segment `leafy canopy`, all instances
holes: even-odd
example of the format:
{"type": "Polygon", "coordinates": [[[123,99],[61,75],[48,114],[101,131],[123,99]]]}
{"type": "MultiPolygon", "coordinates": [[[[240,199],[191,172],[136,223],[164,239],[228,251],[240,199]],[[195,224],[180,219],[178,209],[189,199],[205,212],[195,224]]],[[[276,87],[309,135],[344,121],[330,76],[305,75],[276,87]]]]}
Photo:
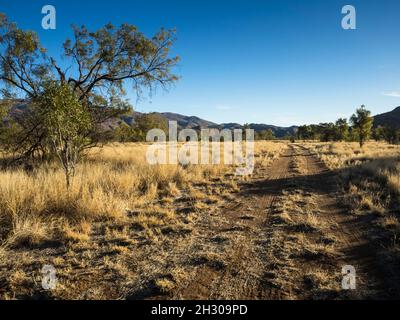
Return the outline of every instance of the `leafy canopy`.
{"type": "MultiPolygon", "coordinates": [[[[82,139],[90,139],[94,143],[104,140],[103,124],[108,120],[128,112],[132,107],[124,97],[129,86],[139,98],[145,89],[151,93],[158,87],[165,89],[179,79],[172,71],[180,57],[171,56],[171,49],[175,41],[175,30],[161,30],[152,37],[147,37],[134,26],[126,23],[118,27],[108,24],[95,31],[90,31],[84,26],[73,26],[73,37],[63,43],[63,54],[66,67],[62,68],[55,57],[50,57],[42,46],[36,33],[19,29],[15,23],[9,21],[5,15],[0,13],[0,93],[4,99],[9,100],[17,98],[26,99],[31,103],[38,103],[42,109],[33,107],[27,116],[16,120],[19,130],[14,140],[14,151],[31,157],[36,153],[46,153],[48,149],[46,142],[50,133],[46,126],[51,126],[62,119],[67,126],[60,126],[67,130],[77,130],[70,122],[71,116],[59,100],[60,95],[66,96],[72,112],[76,116],[77,100],[85,112],[89,112],[91,124],[88,132],[82,133],[82,139]],[[55,118],[46,118],[47,123],[43,123],[42,111],[55,118]],[[50,103],[52,110],[42,102],[37,102],[41,99],[50,103]],[[49,83],[56,84],[58,92],[52,87],[48,87],[49,83]]],[[[86,124],[87,119],[83,116],[83,120],[86,124]]],[[[76,126],[80,127],[81,123],[77,122],[76,126]]]]}
{"type": "Polygon", "coordinates": [[[90,31],[84,26],[79,27],[73,26],[73,39],[67,39],[63,45],[64,58],[66,58],[68,67],[62,70],[56,59],[47,55],[46,51],[41,45],[36,32],[20,30],[15,23],[10,22],[4,14],[0,13],[0,79],[4,85],[2,89],[3,96],[22,95],[29,98],[34,98],[44,90],[43,86],[50,80],[56,80],[62,85],[68,83],[80,100],[94,105],[111,106],[113,101],[126,93],[124,85],[126,81],[138,95],[145,89],[153,90],[158,86],[165,88],[179,78],[171,72],[179,60],[178,56],[170,57],[170,50],[175,40],[175,30],[168,30],[162,29],[149,39],[134,26],[126,23],[118,27],[108,24],[96,31],[90,31]]]}
{"type": "Polygon", "coordinates": [[[85,142],[85,133],[91,129],[92,123],[90,114],[84,106],[79,100],[67,84],[60,85],[53,82],[46,85],[44,92],[36,99],[38,104],[44,127],[47,128],[48,133],[48,137],[52,142],[57,141],[57,144],[73,143],[78,147],[83,146],[85,142]]]}
{"type": "Polygon", "coordinates": [[[357,109],[355,114],[353,114],[350,120],[354,129],[355,129],[359,137],[359,142],[361,147],[363,146],[365,142],[370,136],[372,132],[373,122],[373,117],[371,117],[371,113],[370,111],[366,109],[364,105],[361,106],[361,107],[357,109]]]}

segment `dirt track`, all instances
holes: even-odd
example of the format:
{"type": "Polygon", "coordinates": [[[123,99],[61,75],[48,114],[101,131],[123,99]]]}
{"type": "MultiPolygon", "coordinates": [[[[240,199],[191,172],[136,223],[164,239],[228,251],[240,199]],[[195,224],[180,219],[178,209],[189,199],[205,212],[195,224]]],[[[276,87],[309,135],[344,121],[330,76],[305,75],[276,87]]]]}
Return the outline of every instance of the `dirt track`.
{"type": "Polygon", "coordinates": [[[193,242],[191,250],[198,252],[198,259],[192,262],[197,267],[193,277],[175,291],[172,298],[187,299],[300,299],[319,298],[326,299],[387,297],[389,291],[385,289],[388,283],[376,262],[376,247],[367,240],[362,223],[347,212],[341,201],[341,195],[336,182],[336,174],[330,171],[312,154],[303,146],[292,144],[267,168],[258,166],[250,180],[241,186],[241,191],[233,202],[228,205],[221,211],[212,213],[198,222],[196,237],[193,242]],[[342,276],[341,269],[345,265],[353,265],[356,270],[357,290],[343,291],[341,285],[342,276]],[[306,216],[313,220],[311,225],[307,221],[306,216]]]}

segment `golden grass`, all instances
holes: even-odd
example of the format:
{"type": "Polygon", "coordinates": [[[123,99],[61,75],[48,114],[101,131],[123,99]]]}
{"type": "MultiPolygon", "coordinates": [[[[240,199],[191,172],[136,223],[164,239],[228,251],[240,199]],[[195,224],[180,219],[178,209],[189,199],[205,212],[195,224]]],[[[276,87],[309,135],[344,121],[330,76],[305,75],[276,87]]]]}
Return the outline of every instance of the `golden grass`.
{"type": "Polygon", "coordinates": [[[381,224],[384,228],[390,229],[394,229],[398,231],[399,231],[400,227],[400,223],[397,217],[393,215],[390,215],[383,218],[381,224]]]}
{"type": "MultiPolygon", "coordinates": [[[[50,236],[53,231],[54,219],[65,219],[72,221],[107,219],[124,219],[128,212],[143,207],[165,194],[171,196],[178,196],[181,189],[187,188],[189,184],[203,181],[211,175],[218,175],[225,169],[221,166],[189,166],[185,168],[178,166],[149,166],[145,160],[145,145],[111,145],[91,151],[86,160],[78,166],[76,176],[69,192],[65,187],[63,171],[55,164],[44,164],[33,172],[26,172],[21,169],[0,171],[0,212],[1,238],[7,238],[14,243],[28,241],[37,242],[50,236]]],[[[66,223],[64,235],[68,239],[77,237],[66,223]]]]}
{"type": "Polygon", "coordinates": [[[283,150],[286,145],[286,143],[281,141],[267,141],[269,142],[261,141],[257,141],[255,144],[255,148],[254,148],[256,160],[256,164],[266,167],[270,164],[271,164],[273,160],[279,157],[283,150]]]}
{"type": "MultiPolygon", "coordinates": [[[[186,259],[198,242],[198,225],[206,222],[219,208],[234,199],[246,177],[236,176],[234,165],[149,165],[146,160],[146,144],[110,144],[103,147],[90,150],[78,166],[70,190],[66,189],[63,171],[57,162],[39,164],[30,172],[17,167],[0,168],[0,269],[0,280],[5,289],[0,294],[0,299],[23,299],[42,293],[40,267],[48,263],[56,267],[59,281],[56,289],[51,292],[52,297],[63,299],[98,299],[128,297],[132,292],[139,292],[149,283],[155,284],[161,294],[167,294],[176,284],[191,278],[193,270],[188,268],[186,259]]],[[[256,142],[256,165],[266,165],[282,151],[285,143],[277,142],[256,142]]]]}
{"type": "MultiPolygon", "coordinates": [[[[59,237],[69,241],[89,241],[89,232],[78,231],[72,224],[102,220],[125,220],[130,211],[143,210],[137,219],[142,226],[158,226],[174,220],[174,212],[152,211],[151,205],[158,201],[171,204],[174,198],[184,195],[198,199],[213,196],[204,194],[193,186],[197,184],[208,184],[214,179],[224,179],[225,174],[232,173],[234,168],[223,164],[215,165],[149,165],[146,160],[146,144],[133,143],[121,144],[117,143],[90,150],[82,163],[78,165],[76,175],[69,191],[65,188],[64,173],[57,163],[44,164],[30,172],[19,169],[0,170],[0,240],[15,245],[25,243],[33,245],[53,237],[59,237]]],[[[278,142],[256,142],[256,151],[261,154],[263,163],[270,161],[278,154],[283,144],[278,142]]],[[[235,179],[226,179],[226,185],[235,191],[240,191],[235,179]]],[[[198,201],[195,206],[200,209],[205,205],[198,201]]]]}
{"type": "Polygon", "coordinates": [[[334,169],[342,168],[350,164],[355,165],[360,164],[368,160],[383,158],[398,157],[400,154],[400,147],[381,142],[371,142],[366,143],[363,148],[360,148],[359,144],[355,142],[346,142],[308,143],[307,146],[319,156],[329,168],[334,169]]]}
{"type": "Polygon", "coordinates": [[[329,168],[333,169],[338,171],[345,196],[345,200],[352,213],[361,215],[370,214],[377,220],[375,224],[371,224],[369,227],[371,234],[375,234],[385,242],[388,248],[382,256],[388,256],[387,251],[399,252],[398,246],[398,242],[390,239],[396,239],[400,236],[399,219],[400,195],[400,146],[396,146],[381,142],[374,142],[370,141],[362,149],[355,143],[318,143],[308,144],[311,148],[329,168]]]}
{"type": "Polygon", "coordinates": [[[175,285],[170,279],[164,278],[157,280],[156,283],[157,288],[163,293],[167,293],[174,289],[175,287],[175,285]]]}
{"type": "Polygon", "coordinates": [[[330,167],[339,170],[345,194],[346,201],[353,213],[370,216],[372,222],[366,226],[369,237],[373,237],[375,242],[380,244],[380,249],[378,262],[381,267],[394,283],[398,282],[398,263],[400,255],[400,248],[398,240],[400,233],[399,211],[400,205],[400,146],[395,146],[380,142],[368,142],[362,149],[351,143],[346,143],[314,146],[314,149],[323,161],[330,167]]]}
{"type": "MultiPolygon", "coordinates": [[[[350,191],[354,191],[355,194],[359,194],[358,189],[367,190],[372,189],[374,182],[389,189],[393,194],[400,194],[400,146],[396,146],[381,142],[369,142],[361,149],[357,143],[345,143],[313,143],[308,145],[329,168],[336,170],[342,170],[342,175],[347,179],[349,176],[358,177],[358,184],[365,184],[357,187],[350,185],[350,191]]],[[[372,199],[361,199],[363,206],[367,208],[373,206],[376,200],[372,199]]],[[[386,203],[381,203],[383,207],[386,203]]]]}

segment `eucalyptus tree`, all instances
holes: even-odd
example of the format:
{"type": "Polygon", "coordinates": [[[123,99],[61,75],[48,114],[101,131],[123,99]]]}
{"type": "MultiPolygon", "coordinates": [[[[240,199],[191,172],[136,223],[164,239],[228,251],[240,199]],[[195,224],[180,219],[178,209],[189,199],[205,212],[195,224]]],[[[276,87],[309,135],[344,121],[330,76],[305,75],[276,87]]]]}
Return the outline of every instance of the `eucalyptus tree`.
{"type": "Polygon", "coordinates": [[[162,29],[151,37],[147,37],[134,26],[126,23],[118,27],[108,24],[95,31],[90,31],[84,26],[72,26],[73,39],[66,39],[62,46],[62,63],[54,57],[49,55],[41,44],[38,36],[34,31],[22,30],[4,15],[0,13],[0,88],[3,102],[22,98],[28,106],[23,115],[14,119],[18,126],[18,131],[13,140],[9,142],[8,147],[20,155],[25,157],[37,154],[45,155],[54,151],[54,143],[49,145],[54,128],[49,127],[49,117],[46,113],[52,114],[54,108],[58,117],[66,115],[65,124],[71,124],[67,108],[84,113],[80,114],[91,125],[85,125],[85,130],[77,130],[81,149],[92,147],[99,141],[103,124],[109,119],[127,112],[131,107],[126,98],[126,91],[130,90],[140,96],[145,92],[153,92],[158,87],[165,89],[179,79],[172,71],[179,61],[179,56],[172,56],[171,49],[176,39],[174,30],[162,29]],[[60,95],[67,96],[68,104],[53,103],[59,100],[60,95]]]}

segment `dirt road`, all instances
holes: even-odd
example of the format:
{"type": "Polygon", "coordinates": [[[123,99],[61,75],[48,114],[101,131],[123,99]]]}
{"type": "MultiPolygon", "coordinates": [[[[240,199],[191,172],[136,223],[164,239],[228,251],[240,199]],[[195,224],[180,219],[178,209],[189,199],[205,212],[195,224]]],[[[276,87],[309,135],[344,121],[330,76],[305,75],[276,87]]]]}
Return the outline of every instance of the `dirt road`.
{"type": "Polygon", "coordinates": [[[196,227],[197,232],[189,252],[197,252],[190,262],[196,267],[192,277],[175,291],[172,298],[191,299],[321,299],[387,297],[387,288],[388,282],[376,263],[376,247],[368,240],[362,223],[347,212],[342,203],[342,197],[336,179],[336,173],[330,171],[308,150],[302,146],[291,143],[269,167],[257,166],[251,179],[241,186],[241,191],[234,200],[221,210],[214,212],[199,221],[196,227]],[[356,290],[342,290],[342,268],[345,264],[353,266],[356,271],[356,290]]]}

